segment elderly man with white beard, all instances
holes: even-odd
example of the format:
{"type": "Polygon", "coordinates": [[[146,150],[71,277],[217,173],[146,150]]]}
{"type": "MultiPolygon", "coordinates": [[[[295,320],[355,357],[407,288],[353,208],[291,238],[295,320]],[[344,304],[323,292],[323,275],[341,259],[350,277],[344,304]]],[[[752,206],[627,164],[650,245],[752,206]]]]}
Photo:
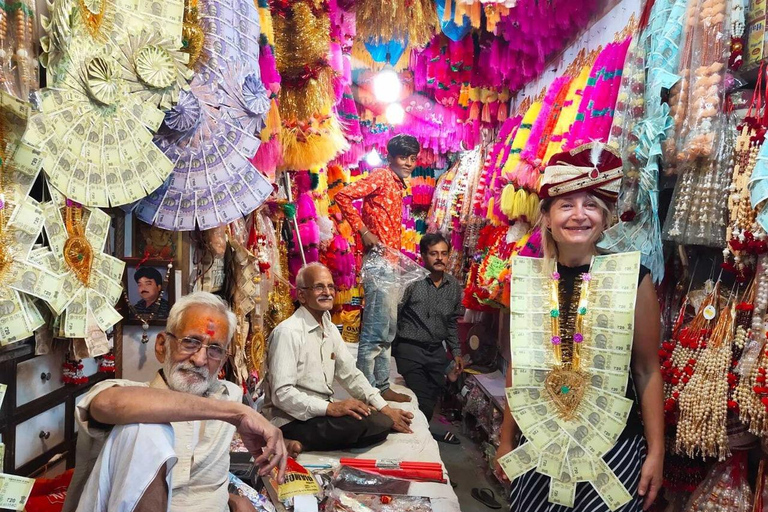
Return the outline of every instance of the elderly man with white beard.
{"type": "Polygon", "coordinates": [[[235,431],[239,432],[262,476],[277,466],[282,481],[286,462],[286,448],[281,431],[252,409],[242,404],[242,391],[236,384],[218,379],[218,373],[227,356],[229,344],[235,332],[236,318],[223,300],[208,292],[197,292],[179,299],[170,311],[165,331],[158,334],[155,345],[155,355],[163,367],[151,382],[143,383],[124,380],[109,380],[96,384],[76,407],[76,420],[79,427],[77,444],[75,473],[66,498],[64,512],[108,511],[145,512],[171,511],[214,512],[255,510],[247,499],[228,494],[229,448],[235,431]]]}

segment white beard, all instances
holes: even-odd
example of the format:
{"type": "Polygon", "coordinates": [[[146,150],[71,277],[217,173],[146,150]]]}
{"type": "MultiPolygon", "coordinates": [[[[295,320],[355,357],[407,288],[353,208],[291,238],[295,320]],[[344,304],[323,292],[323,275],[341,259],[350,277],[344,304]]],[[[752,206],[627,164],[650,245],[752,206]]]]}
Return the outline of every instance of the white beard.
{"type": "Polygon", "coordinates": [[[203,396],[213,388],[217,378],[217,374],[211,375],[207,367],[196,367],[190,362],[173,363],[168,357],[163,365],[163,369],[166,379],[168,387],[172,390],[192,394],[198,396],[203,396]],[[201,377],[193,382],[189,382],[186,376],[180,373],[184,370],[195,373],[201,377]]]}

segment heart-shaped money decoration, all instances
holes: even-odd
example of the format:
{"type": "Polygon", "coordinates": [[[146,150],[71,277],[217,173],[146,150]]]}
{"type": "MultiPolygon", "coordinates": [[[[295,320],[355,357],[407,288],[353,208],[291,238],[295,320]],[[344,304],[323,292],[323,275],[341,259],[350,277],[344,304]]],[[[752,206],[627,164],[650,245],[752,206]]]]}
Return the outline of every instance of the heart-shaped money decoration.
{"type": "Polygon", "coordinates": [[[583,372],[576,371],[559,368],[555,368],[549,373],[545,382],[545,388],[550,397],[553,401],[561,418],[568,420],[572,419],[584,395],[587,388],[587,375],[583,372]]]}
{"type": "Polygon", "coordinates": [[[83,285],[88,286],[93,258],[93,251],[91,246],[85,236],[70,236],[66,242],[64,248],[64,259],[68,267],[72,270],[83,285]]]}

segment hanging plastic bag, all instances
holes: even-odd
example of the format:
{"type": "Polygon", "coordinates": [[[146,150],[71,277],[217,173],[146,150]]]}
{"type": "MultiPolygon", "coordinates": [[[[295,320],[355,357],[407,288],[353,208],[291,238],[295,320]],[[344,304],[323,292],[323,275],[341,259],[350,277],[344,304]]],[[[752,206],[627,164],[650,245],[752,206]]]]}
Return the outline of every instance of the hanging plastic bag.
{"type": "Polygon", "coordinates": [[[733,457],[713,467],[705,479],[693,494],[686,505],[685,512],[706,512],[715,510],[719,512],[750,512],[752,508],[753,498],[752,492],[747,479],[746,452],[737,452],[733,457]]]}
{"type": "Polygon", "coordinates": [[[383,290],[396,304],[400,302],[407,287],[411,284],[428,276],[429,272],[401,252],[385,246],[379,245],[370,249],[363,259],[361,277],[363,283],[373,283],[379,289],[383,290]]]}

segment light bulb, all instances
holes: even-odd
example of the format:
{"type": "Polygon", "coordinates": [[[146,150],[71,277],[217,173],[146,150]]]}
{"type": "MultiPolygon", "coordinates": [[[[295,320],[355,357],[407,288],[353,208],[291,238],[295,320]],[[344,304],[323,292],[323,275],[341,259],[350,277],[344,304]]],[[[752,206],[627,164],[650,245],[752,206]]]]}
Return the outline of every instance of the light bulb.
{"type": "Polygon", "coordinates": [[[374,95],[379,102],[386,103],[391,103],[397,101],[400,97],[402,86],[398,74],[392,69],[388,68],[381,71],[373,78],[373,85],[374,95]]]}
{"type": "Polygon", "coordinates": [[[383,161],[382,160],[378,152],[374,148],[366,155],[365,160],[367,164],[371,167],[375,167],[381,165],[383,161]]]}
{"type": "Polygon", "coordinates": [[[394,125],[398,125],[402,123],[405,115],[405,111],[400,103],[392,103],[386,108],[385,115],[387,120],[389,124],[394,125]]]}

